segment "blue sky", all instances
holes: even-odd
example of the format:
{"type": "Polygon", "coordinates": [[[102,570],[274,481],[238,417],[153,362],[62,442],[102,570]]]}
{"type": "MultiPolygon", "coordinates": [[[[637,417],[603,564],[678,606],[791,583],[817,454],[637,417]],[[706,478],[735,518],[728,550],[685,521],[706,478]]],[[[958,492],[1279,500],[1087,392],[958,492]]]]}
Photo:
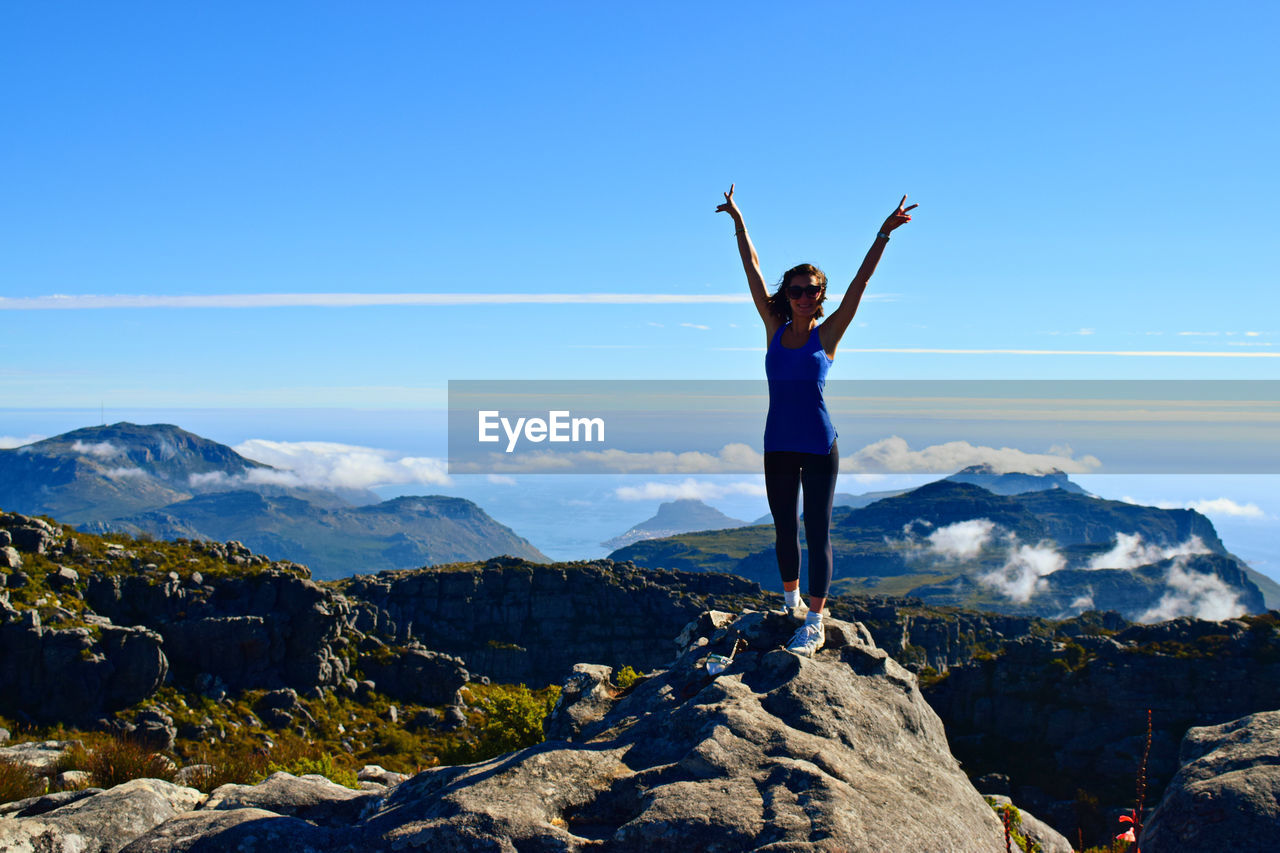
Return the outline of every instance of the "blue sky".
{"type": "MultiPolygon", "coordinates": [[[[881,222],[904,191],[922,207],[894,237],[833,369],[832,378],[1280,379],[1274,244],[1277,193],[1274,35],[1280,14],[1275,4],[1105,3],[730,4],[444,3],[100,4],[6,4],[0,11],[0,98],[9,131],[0,137],[7,184],[0,200],[1,435],[52,434],[79,416],[50,411],[105,407],[108,421],[190,409],[224,425],[220,441],[324,439],[315,418],[227,413],[318,408],[416,411],[442,406],[448,379],[562,379],[759,378],[764,340],[745,289],[728,218],[712,211],[732,181],[770,280],[798,261],[816,262],[843,290],[881,222]]],[[[331,440],[382,447],[377,429],[351,429],[336,417],[331,440]]]]}

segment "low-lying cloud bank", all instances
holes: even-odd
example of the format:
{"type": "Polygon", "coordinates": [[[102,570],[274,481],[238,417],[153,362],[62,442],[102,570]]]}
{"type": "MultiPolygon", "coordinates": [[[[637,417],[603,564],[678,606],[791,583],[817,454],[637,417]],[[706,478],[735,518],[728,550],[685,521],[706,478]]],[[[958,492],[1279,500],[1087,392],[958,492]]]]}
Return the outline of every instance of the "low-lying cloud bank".
{"type": "Polygon", "coordinates": [[[44,439],[47,436],[32,434],[24,437],[12,436],[0,436],[0,449],[12,449],[30,444],[44,439]]]}
{"type": "Polygon", "coordinates": [[[1230,589],[1222,579],[1215,575],[1189,571],[1186,567],[1186,557],[1176,559],[1166,578],[1168,588],[1157,605],[1140,615],[1136,621],[1146,623],[1164,621],[1183,616],[1188,616],[1211,621],[1219,621],[1236,617],[1245,611],[1238,594],[1230,589]]]}
{"type": "Polygon", "coordinates": [[[121,453],[121,449],[109,441],[96,442],[90,443],[78,440],[72,444],[72,450],[75,452],[100,458],[111,458],[121,453]]]}
{"type": "Polygon", "coordinates": [[[246,458],[272,466],[276,470],[251,469],[233,477],[220,472],[191,476],[191,485],[198,487],[229,485],[240,483],[335,489],[368,489],[375,486],[401,484],[446,485],[450,483],[445,461],[437,458],[401,456],[390,450],[329,442],[284,442],[261,439],[252,439],[235,446],[234,450],[246,458]]]}
{"type": "MultiPolygon", "coordinates": [[[[1162,509],[1192,509],[1210,517],[1218,516],[1263,519],[1267,518],[1267,513],[1254,503],[1240,503],[1225,497],[1211,499],[1203,499],[1179,502],[1173,501],[1156,501],[1153,505],[1162,509]]],[[[1143,503],[1131,497],[1124,497],[1120,499],[1129,503],[1143,503]]]]}
{"type": "MultiPolygon", "coordinates": [[[[546,450],[528,450],[518,453],[494,452],[482,455],[468,455],[454,459],[454,473],[602,473],[625,474],[739,474],[763,470],[763,455],[749,444],[734,442],[713,451],[546,450]]],[[[987,465],[996,473],[1046,474],[1051,472],[1086,473],[1097,470],[1102,463],[1091,455],[1075,456],[1070,447],[1055,447],[1049,453],[1035,454],[1009,447],[995,448],[954,441],[913,450],[905,439],[891,435],[852,452],[841,450],[842,476],[865,480],[867,476],[891,474],[950,474],[970,466],[987,465]]]]}
{"type": "Polygon", "coordinates": [[[997,448],[973,445],[965,441],[954,441],[912,450],[906,440],[894,435],[866,446],[840,462],[851,470],[900,473],[952,473],[963,468],[978,465],[988,465],[997,473],[1047,474],[1057,470],[1069,473],[1087,473],[1101,467],[1101,461],[1090,455],[1075,457],[1070,447],[1055,447],[1051,453],[1035,454],[1009,447],[997,448]]]}
{"type": "Polygon", "coordinates": [[[1172,558],[1187,557],[1195,554],[1210,553],[1201,538],[1193,535],[1186,542],[1170,547],[1144,544],[1140,534],[1127,534],[1118,532],[1115,546],[1108,552],[1098,555],[1091,559],[1086,567],[1090,569],[1131,569],[1172,558]]]}
{"type": "MultiPolygon", "coordinates": [[[[1002,565],[976,575],[975,580],[1017,603],[1025,604],[1049,589],[1048,576],[1067,567],[1067,558],[1050,542],[1026,544],[988,519],[969,519],[934,529],[929,523],[919,519],[904,526],[904,539],[890,542],[905,549],[909,559],[954,562],[974,560],[987,551],[989,557],[1001,556],[1002,565]]],[[[1136,622],[1155,622],[1185,616],[1218,621],[1237,616],[1245,611],[1239,596],[1217,575],[1192,571],[1187,564],[1190,557],[1211,552],[1197,535],[1178,545],[1164,546],[1145,543],[1140,534],[1118,533],[1114,548],[1091,559],[1085,568],[1129,570],[1170,559],[1174,560],[1166,577],[1166,590],[1158,604],[1139,615],[1136,622]]],[[[1069,616],[1095,607],[1091,591],[1077,596],[1069,606],[1069,616]]]]}

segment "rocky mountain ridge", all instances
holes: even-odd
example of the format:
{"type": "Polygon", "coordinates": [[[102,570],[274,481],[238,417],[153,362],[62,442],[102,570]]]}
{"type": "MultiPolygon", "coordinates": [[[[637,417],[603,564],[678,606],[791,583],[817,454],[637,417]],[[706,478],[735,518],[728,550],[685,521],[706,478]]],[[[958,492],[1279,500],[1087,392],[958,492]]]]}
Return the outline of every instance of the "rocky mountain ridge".
{"type": "MultiPolygon", "coordinates": [[[[936,605],[1061,619],[1089,609],[1115,609],[1131,619],[1212,613],[1229,606],[1234,597],[1236,612],[1258,612],[1280,604],[1280,586],[1230,554],[1207,518],[1192,510],[1168,510],[1101,499],[1059,486],[1014,494],[997,494],[979,485],[946,479],[859,508],[833,512],[832,538],[836,561],[835,591],[847,593],[878,593],[915,597],[936,605]],[[1198,583],[1203,595],[1189,593],[1198,583]]],[[[735,573],[771,587],[777,583],[772,527],[755,526],[733,530],[701,532],[636,543],[613,552],[610,559],[632,561],[642,566],[735,573]]]]}
{"type": "Polygon", "coordinates": [[[242,541],[255,550],[309,565],[318,577],[338,578],[356,573],[478,559],[507,554],[545,563],[550,560],[534,546],[468,500],[436,495],[398,498],[382,502],[372,491],[305,486],[295,474],[248,459],[226,446],[168,424],[143,425],[120,423],[81,429],[13,449],[0,450],[0,507],[33,515],[49,515],[93,533],[123,532],[133,536],[242,541]]]}

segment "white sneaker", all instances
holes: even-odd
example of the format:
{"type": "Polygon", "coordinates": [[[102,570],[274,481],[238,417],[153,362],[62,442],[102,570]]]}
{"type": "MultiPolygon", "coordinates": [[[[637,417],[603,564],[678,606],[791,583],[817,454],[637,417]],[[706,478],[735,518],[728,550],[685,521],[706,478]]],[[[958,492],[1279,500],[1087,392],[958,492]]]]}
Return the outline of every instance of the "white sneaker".
{"type": "Polygon", "coordinates": [[[797,630],[787,645],[786,650],[801,656],[812,657],[824,644],[825,632],[820,624],[812,624],[806,623],[797,630]]]}

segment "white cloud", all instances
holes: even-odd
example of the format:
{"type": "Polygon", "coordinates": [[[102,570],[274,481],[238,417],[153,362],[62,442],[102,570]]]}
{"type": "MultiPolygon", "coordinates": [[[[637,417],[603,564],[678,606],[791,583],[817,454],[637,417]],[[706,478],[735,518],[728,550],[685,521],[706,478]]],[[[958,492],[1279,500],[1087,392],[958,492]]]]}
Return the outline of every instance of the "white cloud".
{"type": "Polygon", "coordinates": [[[1094,608],[1095,604],[1092,589],[1088,589],[1086,593],[1081,594],[1074,599],[1069,606],[1069,611],[1076,615],[1083,612],[1094,608]]]}
{"type": "Polygon", "coordinates": [[[854,470],[951,473],[968,466],[982,464],[991,466],[997,473],[1020,472],[1042,475],[1055,469],[1070,473],[1085,473],[1099,467],[1102,463],[1095,457],[1087,455],[1077,458],[1071,457],[1069,448],[1054,448],[1064,453],[1032,454],[1013,448],[993,448],[973,445],[964,441],[954,441],[913,451],[905,440],[897,436],[892,436],[866,446],[842,461],[842,466],[854,470]]]}
{"type": "Polygon", "coordinates": [[[102,458],[109,458],[120,454],[122,450],[108,441],[89,443],[77,440],[72,444],[72,450],[78,453],[95,456],[102,458]]]}
{"type": "Polygon", "coordinates": [[[136,467],[117,467],[109,469],[104,472],[107,477],[111,479],[132,479],[145,478],[149,476],[143,469],[136,467]]]}
{"type": "Polygon", "coordinates": [[[1094,570],[1101,569],[1131,569],[1168,559],[1210,552],[1199,536],[1193,536],[1185,542],[1175,546],[1145,545],[1139,533],[1129,534],[1117,532],[1115,546],[1109,551],[1091,558],[1086,568],[1094,570]]]}
{"type": "Polygon", "coordinates": [[[904,549],[904,558],[910,560],[937,558],[956,560],[971,560],[1000,536],[1005,546],[1004,564],[1000,567],[977,575],[975,579],[1015,602],[1025,603],[1048,587],[1044,577],[1065,567],[1067,561],[1049,541],[1032,546],[1021,543],[1015,533],[1003,531],[988,519],[971,519],[946,525],[929,532],[922,541],[919,537],[932,525],[926,520],[916,519],[903,526],[904,540],[885,540],[904,549]]]}
{"type": "Polygon", "coordinates": [[[0,449],[12,449],[33,443],[44,439],[46,436],[33,434],[25,437],[7,436],[0,436],[0,449]]]}
{"type": "Polygon", "coordinates": [[[1146,623],[1165,621],[1182,616],[1188,616],[1211,621],[1219,621],[1236,617],[1244,613],[1245,609],[1240,602],[1238,593],[1233,591],[1218,575],[1188,571],[1183,558],[1172,565],[1166,578],[1167,590],[1157,605],[1140,615],[1136,621],[1146,623]]]}
{"type": "Polygon", "coordinates": [[[976,557],[985,545],[991,541],[995,524],[987,519],[972,519],[944,526],[933,531],[927,536],[932,552],[944,558],[964,560],[976,557]]]}
{"type": "Polygon", "coordinates": [[[1205,515],[1210,516],[1218,515],[1261,519],[1266,517],[1266,513],[1254,503],[1240,504],[1228,498],[1221,498],[1191,501],[1185,504],[1186,508],[1193,509],[1205,515]]]}
{"type": "MultiPolygon", "coordinates": [[[[1160,500],[1151,505],[1164,509],[1193,509],[1207,516],[1223,516],[1260,519],[1264,519],[1268,517],[1260,507],[1253,503],[1242,504],[1225,497],[1213,499],[1204,499],[1180,502],[1160,500]]],[[[1127,496],[1120,499],[1124,502],[1145,505],[1143,501],[1127,496]]]]}
{"type": "Polygon", "coordinates": [[[683,327],[696,329],[701,330],[708,330],[711,328],[707,325],[684,322],[680,324],[683,327]]]}
{"type": "Polygon", "coordinates": [[[328,307],[343,308],[398,305],[413,306],[446,306],[536,304],[728,304],[749,302],[748,294],[695,294],[595,293],[270,293],[181,295],[157,294],[129,295],[54,295],[12,298],[0,296],[0,310],[81,310],[85,309],[218,308],[328,307]]]}
{"type": "Polygon", "coordinates": [[[235,481],[224,472],[220,471],[202,473],[193,473],[188,476],[188,484],[195,488],[216,487],[233,485],[235,481]]]}
{"type": "Polygon", "coordinates": [[[565,453],[533,452],[512,456],[502,453],[492,453],[487,461],[455,462],[454,473],[569,473],[574,471],[596,473],[602,471],[635,474],[732,474],[763,469],[763,456],[746,444],[732,442],[714,453],[696,451],[674,452],[668,451],[646,452],[632,452],[614,449],[602,451],[580,451],[565,453]]]}
{"type": "Polygon", "coordinates": [[[487,481],[492,484],[501,485],[513,486],[517,485],[517,480],[513,477],[502,475],[491,474],[487,476],[487,481]]]}
{"type": "Polygon", "coordinates": [[[1018,544],[1014,538],[1005,564],[999,568],[978,576],[979,581],[995,589],[1014,602],[1027,603],[1036,594],[1047,588],[1046,576],[1063,568],[1066,563],[1065,558],[1049,543],[1043,542],[1035,546],[1018,544]]]}
{"type": "Polygon", "coordinates": [[[700,481],[691,478],[679,483],[663,483],[651,482],[633,487],[621,487],[615,490],[615,497],[625,501],[640,501],[694,499],[708,501],[731,495],[765,496],[764,484],[757,482],[738,482],[725,484],[700,481]]]}
{"type": "Polygon", "coordinates": [[[334,489],[338,488],[365,489],[380,485],[401,484],[443,485],[450,483],[445,462],[436,458],[397,456],[394,451],[329,442],[283,442],[260,439],[251,439],[233,448],[247,458],[270,465],[279,470],[250,469],[242,476],[246,482],[296,486],[310,486],[334,489]]]}

